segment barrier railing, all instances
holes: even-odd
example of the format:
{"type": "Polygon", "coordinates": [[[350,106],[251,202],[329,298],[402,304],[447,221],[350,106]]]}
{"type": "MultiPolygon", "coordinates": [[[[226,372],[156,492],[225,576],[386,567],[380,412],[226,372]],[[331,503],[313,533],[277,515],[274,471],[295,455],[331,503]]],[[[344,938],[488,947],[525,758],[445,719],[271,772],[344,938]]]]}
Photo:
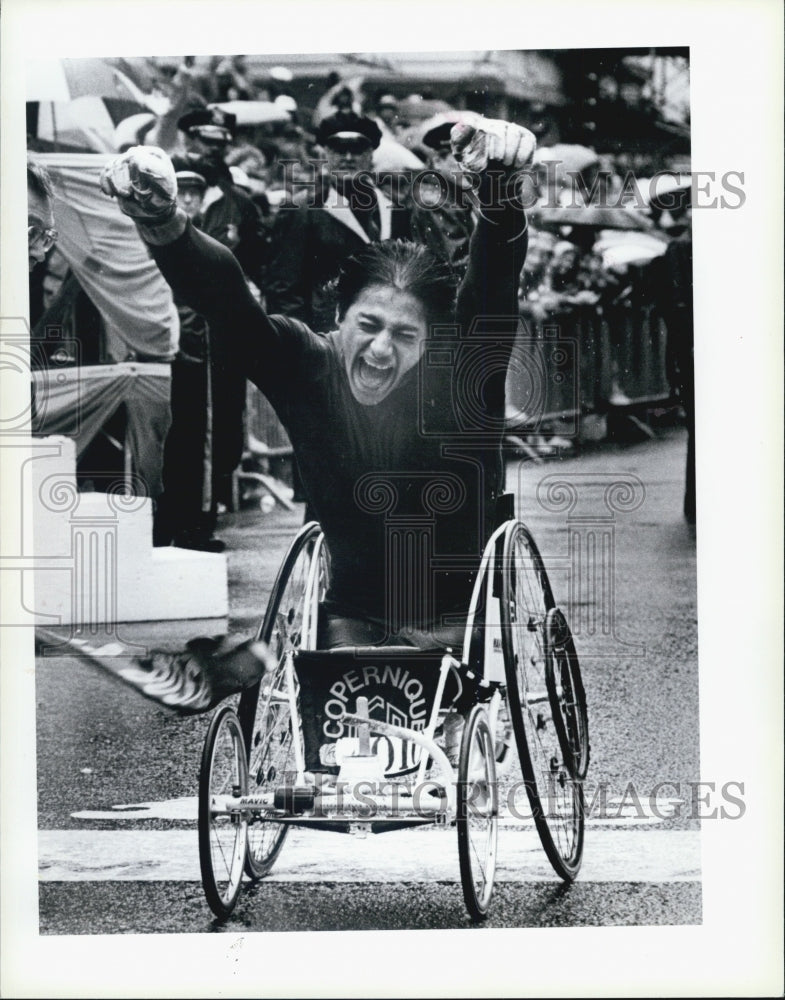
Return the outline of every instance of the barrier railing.
{"type": "Polygon", "coordinates": [[[632,409],[666,403],[671,396],[666,367],[667,328],[656,304],[628,300],[605,308],[587,304],[576,305],[543,318],[523,309],[523,327],[515,346],[507,380],[507,414],[509,427],[523,431],[537,429],[549,421],[560,420],[575,427],[582,416],[621,407],[632,409]]]}
{"type": "MultiPolygon", "coordinates": [[[[607,412],[613,408],[639,408],[666,403],[671,397],[666,368],[667,330],[659,309],[654,303],[628,299],[605,308],[587,304],[576,305],[541,319],[524,310],[522,328],[514,347],[507,380],[507,418],[510,428],[522,431],[535,430],[549,421],[560,420],[577,433],[581,416],[607,412]]],[[[268,401],[255,387],[248,385],[247,430],[250,450],[273,457],[291,454],[291,445],[285,431],[268,401]]]]}

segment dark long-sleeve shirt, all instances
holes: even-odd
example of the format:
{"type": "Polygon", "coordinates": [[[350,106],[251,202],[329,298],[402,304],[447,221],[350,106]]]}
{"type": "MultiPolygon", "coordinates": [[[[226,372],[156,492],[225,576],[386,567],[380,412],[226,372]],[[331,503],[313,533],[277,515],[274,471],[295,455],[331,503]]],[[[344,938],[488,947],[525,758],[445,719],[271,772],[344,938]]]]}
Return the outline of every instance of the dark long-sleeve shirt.
{"type": "Polygon", "coordinates": [[[335,334],[319,336],[297,319],[267,315],[248,292],[236,261],[225,249],[189,225],[179,240],[151,251],[176,294],[207,318],[215,336],[225,338],[227,353],[269,399],[290,435],[308,495],[325,533],[331,556],[331,583],[327,602],[341,614],[393,620],[400,627],[444,623],[444,615],[466,610],[472,581],[495,514],[494,501],[504,487],[500,448],[504,424],[505,375],[518,323],[517,290],[526,247],[524,214],[510,207],[492,212],[493,223],[481,219],[472,239],[468,270],[460,287],[453,321],[431,331],[420,361],[377,406],[363,406],[352,395],[335,334]]]}

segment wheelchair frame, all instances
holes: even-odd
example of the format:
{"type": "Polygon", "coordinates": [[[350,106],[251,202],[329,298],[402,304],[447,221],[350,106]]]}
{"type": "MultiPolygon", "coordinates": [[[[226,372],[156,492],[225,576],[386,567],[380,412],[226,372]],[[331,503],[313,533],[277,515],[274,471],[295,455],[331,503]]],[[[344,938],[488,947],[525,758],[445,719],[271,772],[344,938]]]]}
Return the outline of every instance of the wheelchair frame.
{"type": "MultiPolygon", "coordinates": [[[[325,541],[315,521],[302,528],[283,561],[258,638],[279,645],[279,667],[241,698],[237,713],[227,704],[214,715],[205,743],[200,780],[199,842],[203,884],[209,905],[220,920],[229,917],[239,896],[243,870],[253,879],[267,874],[278,855],[290,826],[380,832],[431,823],[457,826],[462,888],[467,910],[475,921],[487,916],[494,885],[499,811],[497,777],[510,767],[510,742],[515,741],[535,825],[554,869],[566,882],[576,878],[583,852],[583,782],[588,764],[588,720],[577,655],[564,615],[555,607],[545,568],[530,532],[513,518],[500,525],[487,541],[473,589],[459,660],[448,647],[439,655],[439,674],[427,723],[422,731],[369,717],[367,697],[359,696],[354,711],[344,711],[339,721],[357,729],[337,755],[338,778],[307,774],[295,657],[299,650],[316,650],[319,605],[327,574],[325,541]],[[458,671],[474,688],[456,767],[436,740],[439,724],[450,711],[442,705],[449,672],[458,671]],[[413,782],[387,780],[379,757],[371,751],[370,734],[415,744],[421,751],[413,782]],[[536,689],[528,683],[526,658],[516,646],[517,634],[531,633],[541,645],[542,677],[536,689]],[[311,545],[298,608],[281,607],[299,558],[311,545]],[[470,668],[477,615],[483,616],[482,677],[470,668]],[[249,846],[249,833],[257,825],[275,830],[270,848],[249,846]],[[516,546],[521,540],[532,564],[525,578],[517,577],[516,546]],[[536,612],[515,610],[524,589],[538,595],[536,612]],[[550,746],[538,749],[543,712],[553,721],[550,746]],[[267,754],[266,742],[285,751],[284,768],[267,754]],[[227,842],[216,851],[213,835],[220,827],[227,842]],[[249,763],[260,792],[249,792],[249,763]],[[555,833],[544,803],[556,807],[555,833]],[[507,731],[499,749],[496,738],[501,721],[507,731]],[[220,744],[227,750],[221,774],[218,764],[220,744]],[[481,826],[479,850],[472,838],[475,824],[481,826]],[[262,744],[262,764],[254,763],[254,749],[262,744]]],[[[412,659],[426,654],[414,647],[348,647],[357,658],[412,659]]]]}

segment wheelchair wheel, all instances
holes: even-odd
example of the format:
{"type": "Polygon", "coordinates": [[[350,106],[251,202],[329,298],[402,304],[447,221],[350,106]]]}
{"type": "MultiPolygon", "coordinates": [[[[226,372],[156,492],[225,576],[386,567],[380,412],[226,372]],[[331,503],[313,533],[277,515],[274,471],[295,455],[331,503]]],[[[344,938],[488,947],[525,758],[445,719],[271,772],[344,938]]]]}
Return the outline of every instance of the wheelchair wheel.
{"type": "Polygon", "coordinates": [[[529,530],[516,520],[507,529],[504,542],[501,623],[508,700],[523,777],[536,828],[547,856],[557,874],[566,881],[573,881],[579,870],[583,855],[584,817],[582,785],[573,775],[580,770],[574,766],[572,754],[565,749],[554,714],[550,694],[547,626],[549,612],[555,607],[552,590],[539,552],[529,530]]]}
{"type": "Polygon", "coordinates": [[[459,860],[462,886],[466,907],[473,920],[483,920],[487,915],[494,887],[498,826],[498,804],[493,741],[487,719],[487,714],[483,706],[474,706],[465,726],[459,759],[457,797],[457,821],[459,860]]]}
{"type": "MultiPolygon", "coordinates": [[[[266,643],[279,664],[274,672],[266,674],[257,685],[242,693],[238,710],[248,752],[249,784],[253,794],[271,793],[278,787],[295,783],[296,772],[294,738],[286,674],[286,656],[306,643],[310,645],[315,636],[317,602],[324,596],[328,572],[327,554],[318,524],[310,523],[303,528],[293,542],[279,570],[257,638],[266,643]],[[305,608],[309,579],[315,585],[310,608],[305,608]],[[303,636],[304,623],[310,635],[303,636]],[[311,575],[312,566],[316,575],[311,575]]],[[[282,849],[289,826],[254,817],[248,832],[248,846],[245,869],[250,878],[259,879],[269,872],[282,849]]]]}
{"type": "Polygon", "coordinates": [[[572,635],[567,622],[560,609],[554,608],[547,613],[545,630],[547,651],[546,666],[546,679],[553,717],[565,755],[567,765],[574,779],[582,782],[585,778],[588,770],[590,750],[587,706],[577,654],[572,635]]]}
{"type": "Polygon", "coordinates": [[[198,829],[200,864],[204,892],[211,909],[219,919],[224,920],[231,914],[240,892],[246,851],[247,820],[244,814],[227,815],[220,811],[220,801],[226,797],[236,797],[247,793],[248,777],[244,742],[238,718],[233,708],[227,705],[218,711],[211,721],[203,750],[200,775],[198,829]]]}

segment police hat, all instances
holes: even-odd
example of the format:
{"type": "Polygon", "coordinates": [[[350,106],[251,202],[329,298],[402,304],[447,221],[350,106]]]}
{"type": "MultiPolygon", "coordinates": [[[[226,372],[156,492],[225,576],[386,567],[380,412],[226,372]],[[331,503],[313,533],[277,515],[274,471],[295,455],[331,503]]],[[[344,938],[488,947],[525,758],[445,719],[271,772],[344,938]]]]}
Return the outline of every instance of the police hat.
{"type": "Polygon", "coordinates": [[[379,126],[370,118],[358,115],[353,112],[345,112],[330,116],[322,120],[316,132],[316,142],[322,146],[329,146],[332,139],[355,138],[363,138],[368,141],[370,148],[375,149],[379,146],[382,136],[379,126]]]}
{"type": "Polygon", "coordinates": [[[423,145],[434,150],[441,150],[450,149],[451,144],[450,141],[451,132],[454,122],[450,121],[439,124],[430,129],[423,135],[422,140],[423,145]]]}
{"type": "Polygon", "coordinates": [[[175,175],[177,180],[179,189],[192,188],[196,188],[202,190],[206,190],[207,186],[206,180],[202,174],[192,170],[178,170],[175,175]]]}
{"type": "Polygon", "coordinates": [[[178,129],[184,132],[189,132],[193,130],[202,138],[208,140],[230,142],[235,133],[237,121],[236,115],[215,106],[197,109],[188,112],[179,119],[177,125],[178,129]]]}

